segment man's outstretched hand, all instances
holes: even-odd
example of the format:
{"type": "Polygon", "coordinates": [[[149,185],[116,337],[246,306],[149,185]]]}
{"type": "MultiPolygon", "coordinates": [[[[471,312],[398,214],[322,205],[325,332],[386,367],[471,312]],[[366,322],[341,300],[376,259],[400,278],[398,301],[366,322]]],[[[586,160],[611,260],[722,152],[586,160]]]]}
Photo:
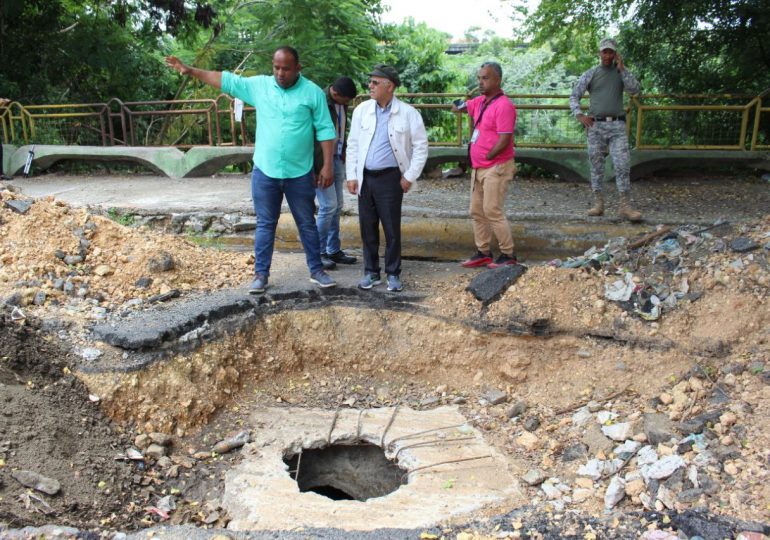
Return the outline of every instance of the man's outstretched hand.
{"type": "Polygon", "coordinates": [[[183,75],[189,75],[190,67],[181,62],[177,57],[173,56],[166,56],[165,61],[167,66],[177,71],[183,75]]]}

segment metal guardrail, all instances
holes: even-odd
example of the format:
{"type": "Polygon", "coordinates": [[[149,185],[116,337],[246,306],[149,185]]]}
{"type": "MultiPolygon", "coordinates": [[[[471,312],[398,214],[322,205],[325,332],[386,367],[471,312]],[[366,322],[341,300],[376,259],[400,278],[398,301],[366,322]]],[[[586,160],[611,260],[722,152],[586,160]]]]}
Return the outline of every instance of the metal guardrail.
{"type": "MultiPolygon", "coordinates": [[[[11,144],[54,144],[108,146],[172,146],[183,149],[195,146],[251,146],[256,123],[255,108],[245,106],[241,122],[235,120],[234,99],[222,94],[214,99],[124,102],[114,97],[106,103],[75,104],[25,105],[15,101],[0,109],[0,139],[11,144]]],[[[770,104],[765,92],[760,96],[737,95],[644,95],[631,97],[626,106],[627,130],[632,147],[637,149],[728,150],[770,150],[770,104]]],[[[585,148],[585,137],[582,126],[570,115],[567,94],[512,94],[508,96],[516,104],[518,112],[515,140],[518,147],[541,148],[585,148]]],[[[470,134],[470,119],[450,111],[453,99],[469,97],[458,93],[405,93],[397,96],[422,111],[431,145],[460,146],[467,144],[470,134]]],[[[358,96],[353,104],[360,103],[367,96],[358,96]]]]}

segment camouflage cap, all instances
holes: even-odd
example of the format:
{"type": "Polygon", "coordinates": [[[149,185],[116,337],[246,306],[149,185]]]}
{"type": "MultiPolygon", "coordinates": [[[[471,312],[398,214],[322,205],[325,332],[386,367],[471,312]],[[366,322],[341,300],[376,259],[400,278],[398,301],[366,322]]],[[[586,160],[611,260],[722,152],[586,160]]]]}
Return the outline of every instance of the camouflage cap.
{"type": "Polygon", "coordinates": [[[616,51],[618,46],[616,41],[614,39],[608,38],[604,38],[606,39],[602,39],[599,45],[599,50],[601,51],[607,49],[612,49],[610,50],[616,51]]]}
{"type": "Polygon", "coordinates": [[[370,76],[379,77],[385,78],[391,81],[396,87],[400,86],[400,79],[397,70],[392,66],[384,64],[376,65],[373,70],[369,74],[370,76]]]}

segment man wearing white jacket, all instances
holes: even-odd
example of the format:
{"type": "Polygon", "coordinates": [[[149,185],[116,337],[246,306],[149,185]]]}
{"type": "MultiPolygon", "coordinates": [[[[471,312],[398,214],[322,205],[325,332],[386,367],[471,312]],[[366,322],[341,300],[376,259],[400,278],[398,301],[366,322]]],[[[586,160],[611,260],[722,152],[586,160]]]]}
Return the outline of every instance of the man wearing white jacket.
{"type": "Polygon", "coordinates": [[[348,140],[346,170],[348,191],[358,195],[359,221],[363,247],[364,275],[358,286],[365,291],[382,282],[379,261],[379,225],[382,224],[386,242],[385,257],[385,269],[388,291],[401,291],[401,214],[403,195],[409,191],[421,173],[428,156],[428,139],[422,118],[417,110],[397,99],[394,94],[400,83],[399,75],[392,66],[378,64],[370,74],[369,91],[372,99],[361,104],[354,110],[348,140]]]}

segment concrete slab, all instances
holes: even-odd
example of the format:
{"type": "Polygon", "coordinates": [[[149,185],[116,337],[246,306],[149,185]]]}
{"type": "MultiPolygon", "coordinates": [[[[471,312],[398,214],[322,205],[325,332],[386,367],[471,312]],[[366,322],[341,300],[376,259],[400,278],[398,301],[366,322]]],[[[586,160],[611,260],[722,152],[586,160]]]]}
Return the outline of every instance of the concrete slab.
{"type": "Polygon", "coordinates": [[[387,408],[363,410],[341,409],[336,419],[334,411],[315,409],[266,408],[253,413],[247,423],[260,428],[253,431],[254,440],[244,448],[242,462],[226,474],[222,505],[233,518],[228,527],[236,531],[259,530],[295,530],[302,527],[334,527],[346,530],[366,531],[383,528],[407,528],[428,527],[454,516],[463,515],[488,505],[506,500],[514,506],[527,502],[516,480],[519,467],[486,443],[479,431],[467,424],[457,407],[442,407],[426,411],[387,408]],[[387,455],[408,471],[408,483],[388,495],[363,501],[336,501],[312,492],[301,493],[283,461],[285,455],[298,453],[303,448],[321,448],[331,443],[350,444],[360,440],[384,447],[387,455]],[[434,429],[421,435],[415,434],[434,429]]]}

